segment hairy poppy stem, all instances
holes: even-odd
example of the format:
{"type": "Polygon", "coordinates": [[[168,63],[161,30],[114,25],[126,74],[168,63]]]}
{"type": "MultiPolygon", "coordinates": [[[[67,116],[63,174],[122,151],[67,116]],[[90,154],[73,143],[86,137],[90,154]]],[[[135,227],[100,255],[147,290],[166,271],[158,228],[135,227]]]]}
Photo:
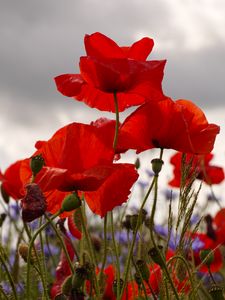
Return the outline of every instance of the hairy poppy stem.
{"type": "Polygon", "coordinates": [[[118,140],[119,124],[119,114],[118,101],[117,96],[115,91],[114,93],[114,100],[115,110],[116,118],[115,133],[114,137],[113,146],[114,150],[116,150],[116,148],[118,140]]]}
{"type": "MultiPolygon", "coordinates": [[[[65,255],[68,263],[70,267],[72,273],[74,273],[74,269],[68,252],[62,237],[59,233],[56,227],[52,221],[53,220],[46,215],[48,214],[45,214],[45,216],[55,233],[61,245],[65,255]]],[[[76,253],[75,250],[74,252],[76,253]]]]}
{"type": "Polygon", "coordinates": [[[4,268],[9,281],[12,288],[12,290],[15,300],[17,300],[18,299],[16,290],[14,281],[10,272],[8,268],[6,263],[5,262],[4,258],[2,257],[1,248],[0,251],[0,261],[3,267],[4,268]]]}
{"type": "Polygon", "coordinates": [[[128,255],[125,267],[124,276],[124,281],[123,286],[121,290],[120,297],[118,298],[119,300],[121,299],[126,286],[127,281],[129,272],[130,264],[132,256],[137,234],[142,215],[142,210],[154,186],[155,182],[155,178],[154,177],[149,188],[143,200],[138,216],[137,223],[135,229],[133,233],[133,238],[130,246],[128,255]]]}
{"type": "MultiPolygon", "coordinates": [[[[86,225],[85,216],[84,212],[82,208],[84,207],[82,206],[78,208],[80,211],[81,222],[82,228],[82,232],[84,232],[84,234],[87,244],[90,255],[90,256],[95,267],[95,268],[97,267],[97,263],[96,256],[94,252],[93,247],[90,236],[87,229],[86,225]]],[[[96,275],[95,272],[93,272],[94,276],[95,289],[98,299],[100,299],[100,290],[98,280],[96,275]]]]}
{"type": "Polygon", "coordinates": [[[195,288],[194,283],[191,272],[188,265],[187,261],[181,256],[179,255],[177,255],[172,257],[168,260],[167,264],[167,268],[172,262],[172,261],[178,259],[176,260],[180,259],[183,262],[188,273],[189,279],[189,280],[191,284],[192,289],[191,294],[193,298],[193,300],[197,299],[196,298],[194,293],[193,295],[193,292],[195,288]]]}
{"type": "MultiPolygon", "coordinates": [[[[41,226],[35,233],[31,239],[29,245],[27,259],[27,273],[26,286],[27,300],[30,300],[30,269],[31,261],[30,263],[32,248],[33,250],[34,243],[36,238],[39,234],[50,222],[49,220],[41,226]]],[[[52,220],[53,220],[61,214],[63,212],[60,210],[50,218],[52,222],[52,220]]]]}
{"type": "MultiPolygon", "coordinates": [[[[167,279],[169,282],[173,291],[174,295],[177,300],[179,300],[179,297],[176,289],[171,278],[165,261],[161,254],[157,244],[156,243],[154,236],[154,217],[156,209],[157,200],[158,196],[158,174],[155,174],[154,177],[154,194],[153,205],[151,214],[150,219],[150,227],[149,225],[151,239],[157,255],[159,257],[162,264],[162,267],[161,267],[167,278],[167,279]]],[[[163,149],[160,149],[160,159],[162,159],[163,151],[163,149]]]]}
{"type": "MultiPolygon", "coordinates": [[[[116,259],[117,275],[116,274],[117,278],[117,282],[120,282],[120,267],[119,256],[118,249],[115,239],[114,221],[113,218],[113,211],[110,211],[111,223],[112,242],[113,242],[114,251],[116,259]]],[[[118,283],[117,285],[116,294],[116,298],[119,297],[120,291],[120,287],[118,283]]]]}
{"type": "Polygon", "coordinates": [[[104,271],[105,266],[107,257],[107,213],[104,218],[104,249],[103,258],[102,265],[99,276],[99,279],[102,280],[102,276],[104,271]]]}

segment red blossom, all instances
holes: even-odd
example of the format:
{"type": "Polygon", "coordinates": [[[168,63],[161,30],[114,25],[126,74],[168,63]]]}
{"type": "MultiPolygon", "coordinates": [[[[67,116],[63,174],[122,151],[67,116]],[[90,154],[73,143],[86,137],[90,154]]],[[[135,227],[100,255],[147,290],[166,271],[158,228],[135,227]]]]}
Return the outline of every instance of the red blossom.
{"type": "Polygon", "coordinates": [[[225,208],[221,208],[216,214],[212,221],[213,221],[213,225],[216,227],[214,229],[216,238],[216,242],[219,244],[225,245],[225,208]]]}
{"type": "MultiPolygon", "coordinates": [[[[2,181],[2,188],[5,192],[8,195],[14,199],[17,200],[21,199],[25,194],[25,191],[23,182],[20,177],[21,173],[21,166],[24,161],[22,160],[18,160],[7,168],[4,173],[1,173],[0,177],[0,181],[2,181]]],[[[28,161],[30,160],[25,160],[28,161]]]]}
{"type": "Polygon", "coordinates": [[[138,176],[133,164],[113,164],[114,152],[112,146],[114,122],[104,122],[104,126],[97,123],[92,125],[88,125],[77,123],[73,123],[66,126],[57,131],[47,142],[38,142],[36,145],[38,149],[35,155],[41,154],[46,164],[37,175],[35,180],[45,193],[48,205],[48,210],[52,212],[59,208],[67,191],[83,191],[88,204],[94,212],[103,216],[108,211],[126,201],[132,185],[138,176]]]}
{"type": "Polygon", "coordinates": [[[153,148],[165,148],[172,149],[186,153],[203,154],[209,153],[213,148],[216,136],[219,132],[219,126],[213,124],[209,124],[203,112],[195,105],[191,101],[185,100],[181,100],[173,101],[169,98],[163,98],[160,102],[152,101],[145,104],[140,107],[128,117],[120,127],[120,133],[118,147],[120,150],[129,148],[134,149],[138,152],[153,148]]]}
{"type": "MultiPolygon", "coordinates": [[[[185,163],[187,165],[191,163],[191,165],[189,177],[191,177],[195,171],[197,178],[198,179],[199,179],[210,185],[214,184],[218,184],[222,182],[224,179],[224,172],[222,167],[211,165],[210,163],[213,158],[213,153],[208,153],[210,154],[202,155],[198,155],[186,154],[185,163]]],[[[175,154],[171,157],[170,162],[174,167],[173,173],[174,177],[173,178],[168,184],[174,187],[180,187],[181,175],[181,168],[182,152],[181,154],[180,152],[175,154]]]]}
{"type": "Polygon", "coordinates": [[[113,41],[104,35],[97,32],[91,35],[86,35],[85,40],[86,56],[80,58],[80,70],[81,74],[66,74],[55,77],[57,89],[64,95],[84,102],[88,105],[104,111],[115,111],[114,98],[116,92],[118,101],[119,111],[122,111],[131,106],[135,105],[139,105],[145,102],[147,97],[150,100],[156,100],[163,95],[161,84],[163,77],[163,72],[165,64],[165,60],[159,61],[145,61],[151,51],[153,46],[153,40],[148,38],[144,38],[134,44],[130,47],[120,47],[113,41]]]}

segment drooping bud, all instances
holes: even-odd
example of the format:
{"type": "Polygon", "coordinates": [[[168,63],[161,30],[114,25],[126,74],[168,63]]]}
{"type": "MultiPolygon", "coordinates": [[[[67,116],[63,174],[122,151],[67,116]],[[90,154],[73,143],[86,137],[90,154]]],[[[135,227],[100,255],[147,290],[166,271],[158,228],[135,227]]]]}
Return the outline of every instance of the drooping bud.
{"type": "Polygon", "coordinates": [[[140,160],[141,159],[137,158],[134,164],[136,169],[138,170],[140,167],[140,160]]]}
{"type": "MultiPolygon", "coordinates": [[[[24,243],[21,243],[18,248],[18,252],[21,257],[22,257],[25,262],[27,262],[28,257],[28,253],[29,249],[28,245],[24,243]]],[[[35,255],[34,250],[31,251],[30,262],[32,264],[34,264],[35,260],[35,255]]]]}
{"type": "Polygon", "coordinates": [[[64,295],[69,296],[71,292],[72,288],[72,275],[71,275],[67,277],[64,281],[62,285],[62,286],[61,290],[64,295]]]}
{"type": "Polygon", "coordinates": [[[118,283],[118,280],[117,279],[113,281],[113,288],[112,286],[114,295],[117,295],[117,290],[119,284],[119,293],[121,293],[124,282],[123,279],[120,279],[118,283]]]}
{"type": "Polygon", "coordinates": [[[141,286],[142,282],[140,273],[138,272],[137,271],[134,275],[135,282],[136,282],[138,286],[141,286]]]}
{"type": "Polygon", "coordinates": [[[133,214],[135,215],[131,215],[130,218],[130,222],[131,230],[134,231],[134,229],[135,231],[137,224],[139,227],[140,223],[138,224],[138,214],[133,214]]]}
{"type": "Polygon", "coordinates": [[[219,286],[216,286],[212,287],[209,291],[209,293],[212,299],[215,300],[224,300],[223,292],[223,288],[219,286]]]}
{"type": "Polygon", "coordinates": [[[155,175],[155,176],[159,176],[158,175],[160,172],[162,168],[163,163],[164,163],[162,159],[156,158],[157,159],[152,159],[151,164],[152,162],[152,169],[155,175]]]}
{"type": "Polygon", "coordinates": [[[61,294],[57,295],[56,296],[54,299],[57,300],[66,300],[67,298],[65,295],[61,294]]]}
{"type": "Polygon", "coordinates": [[[7,215],[5,213],[1,213],[0,216],[0,226],[1,228],[5,220],[7,215]]]}
{"type": "Polygon", "coordinates": [[[61,211],[66,211],[68,212],[73,210],[81,206],[81,200],[77,194],[78,193],[74,192],[73,193],[66,196],[63,201],[61,209],[63,210],[61,211]]]}
{"type": "Polygon", "coordinates": [[[8,204],[9,202],[9,195],[8,195],[3,187],[3,185],[1,185],[1,195],[5,203],[8,204]]]}
{"type": "Polygon", "coordinates": [[[158,245],[156,249],[156,247],[151,248],[148,252],[148,253],[152,260],[162,268],[163,266],[164,268],[164,258],[163,247],[160,245],[158,245]]]}
{"type": "Polygon", "coordinates": [[[139,270],[143,279],[143,280],[148,281],[150,276],[150,271],[145,261],[143,260],[138,260],[136,263],[139,270]]]}
{"type": "Polygon", "coordinates": [[[39,173],[43,166],[44,166],[45,162],[41,154],[39,155],[38,155],[31,157],[30,162],[30,166],[32,173],[34,177],[39,173]]]}
{"type": "Polygon", "coordinates": [[[80,266],[76,268],[75,271],[74,275],[72,277],[72,288],[75,289],[79,289],[83,284],[85,280],[86,279],[87,279],[89,274],[88,271],[85,266],[80,266]]]}
{"type": "Polygon", "coordinates": [[[72,289],[71,294],[67,299],[70,300],[75,300],[73,299],[80,300],[85,300],[86,298],[85,299],[85,294],[81,291],[76,289],[72,289]]]}
{"type": "Polygon", "coordinates": [[[24,222],[30,222],[38,218],[44,214],[47,208],[46,200],[39,186],[35,183],[30,183],[25,186],[26,190],[26,194],[24,198],[23,197],[21,201],[22,213],[22,218],[24,222]]]}
{"type": "Polygon", "coordinates": [[[210,266],[214,260],[214,254],[212,250],[210,249],[205,249],[201,250],[199,254],[201,261],[202,262],[206,265],[208,266],[206,267],[210,267],[210,266]]]}
{"type": "Polygon", "coordinates": [[[129,214],[125,216],[125,219],[122,223],[122,227],[128,230],[131,230],[131,225],[130,221],[131,215],[129,215],[129,214]]]}

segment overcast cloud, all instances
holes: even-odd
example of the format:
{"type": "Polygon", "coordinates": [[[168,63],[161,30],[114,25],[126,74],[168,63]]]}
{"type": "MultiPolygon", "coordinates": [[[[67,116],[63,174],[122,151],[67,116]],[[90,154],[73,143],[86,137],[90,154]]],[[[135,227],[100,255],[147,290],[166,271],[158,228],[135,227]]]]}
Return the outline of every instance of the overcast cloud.
{"type": "Polygon", "coordinates": [[[225,89],[224,85],[225,71],[225,0],[189,0],[185,1],[175,0],[62,0],[22,0],[18,1],[0,0],[1,5],[0,14],[0,119],[0,168],[5,168],[9,163],[32,153],[33,145],[36,140],[49,138],[58,128],[72,121],[80,121],[87,122],[102,115],[113,117],[112,115],[93,110],[82,104],[64,97],[57,93],[53,80],[54,76],[64,73],[78,72],[79,57],[84,54],[83,41],[84,34],[99,31],[109,36],[121,45],[127,45],[144,36],[149,36],[155,39],[154,50],[150,58],[157,59],[168,59],[163,85],[165,93],[174,98],[183,98],[192,100],[203,109],[223,109],[225,115],[225,89]]]}

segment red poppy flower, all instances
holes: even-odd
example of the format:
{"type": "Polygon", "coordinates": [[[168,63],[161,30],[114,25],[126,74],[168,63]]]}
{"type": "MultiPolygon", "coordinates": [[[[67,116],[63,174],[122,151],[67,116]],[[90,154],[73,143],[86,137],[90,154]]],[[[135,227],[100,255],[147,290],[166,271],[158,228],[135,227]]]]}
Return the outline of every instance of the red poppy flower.
{"type": "Polygon", "coordinates": [[[203,112],[195,105],[191,101],[185,100],[178,100],[174,102],[169,98],[165,98],[159,102],[151,101],[141,106],[126,119],[120,128],[120,134],[118,144],[118,149],[134,149],[138,152],[153,148],[165,148],[174,149],[186,153],[205,154],[210,152],[213,148],[216,135],[219,133],[219,127],[213,124],[209,124],[203,112]]]}
{"type": "Polygon", "coordinates": [[[80,58],[80,70],[81,74],[66,74],[55,77],[55,81],[58,89],[63,95],[85,102],[88,105],[104,111],[115,111],[114,98],[114,93],[118,94],[117,95],[119,111],[122,111],[131,106],[135,105],[139,105],[145,102],[146,97],[150,100],[157,100],[163,94],[161,84],[163,77],[163,72],[165,64],[165,60],[159,61],[145,61],[152,49],[153,45],[153,39],[145,38],[135,43],[130,47],[120,47],[112,40],[100,33],[93,33],[95,34],[85,36],[85,45],[87,56],[80,58]]]}
{"type": "Polygon", "coordinates": [[[225,208],[223,208],[218,211],[213,219],[213,223],[215,226],[215,231],[216,241],[218,244],[222,244],[225,245],[225,208]]]}
{"type": "MultiPolygon", "coordinates": [[[[20,199],[25,195],[25,191],[23,181],[22,181],[20,176],[21,168],[22,163],[24,163],[24,160],[18,160],[7,168],[4,173],[0,173],[0,181],[2,181],[2,183],[1,187],[7,195],[11,197],[16,200],[20,199]]],[[[27,162],[30,160],[26,160],[27,162]]],[[[28,182],[29,181],[25,182],[28,183],[28,182]]]]}
{"type": "MultiPolygon", "coordinates": [[[[197,178],[198,179],[199,179],[210,185],[213,184],[217,184],[221,183],[224,179],[224,172],[222,168],[217,166],[210,165],[210,161],[213,159],[213,155],[214,154],[211,153],[204,155],[198,155],[186,154],[186,158],[185,163],[188,164],[192,163],[189,176],[191,177],[195,171],[197,178]]],[[[182,153],[178,152],[180,153],[177,153],[171,157],[170,162],[174,167],[173,174],[174,174],[174,178],[168,184],[174,187],[180,187],[181,173],[181,165],[182,153]]]]}
{"type": "MultiPolygon", "coordinates": [[[[36,145],[38,149],[35,155],[41,154],[45,162],[45,165],[35,178],[35,182],[40,186],[46,197],[49,211],[56,212],[60,207],[66,192],[71,191],[84,191],[87,202],[92,210],[96,213],[104,216],[106,212],[126,201],[132,185],[136,180],[138,176],[133,164],[112,164],[114,156],[114,151],[112,147],[112,139],[106,133],[106,128],[76,123],[72,123],[58,130],[48,142],[38,142],[36,145]]],[[[24,170],[28,167],[24,165],[24,170]]]]}

